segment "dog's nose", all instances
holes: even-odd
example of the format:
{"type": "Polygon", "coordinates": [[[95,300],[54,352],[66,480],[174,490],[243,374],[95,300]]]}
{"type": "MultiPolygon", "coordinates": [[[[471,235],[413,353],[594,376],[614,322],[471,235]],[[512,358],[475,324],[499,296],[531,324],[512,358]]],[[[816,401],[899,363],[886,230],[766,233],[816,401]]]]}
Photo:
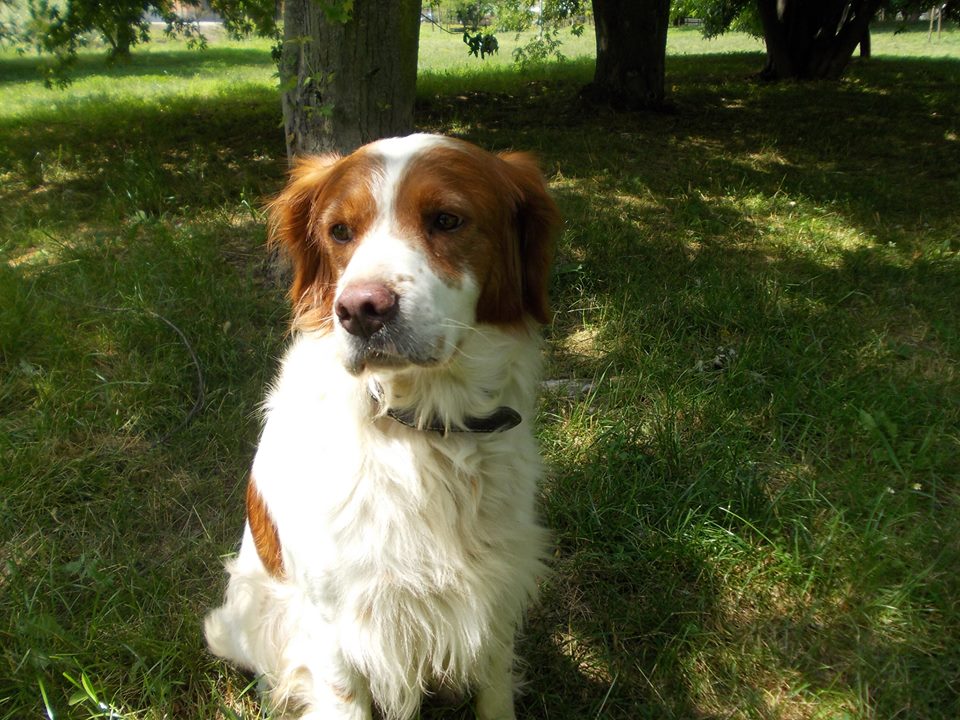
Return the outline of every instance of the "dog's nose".
{"type": "Polygon", "coordinates": [[[378,283],[358,283],[345,286],[335,304],[335,311],[343,328],[350,334],[365,338],[369,337],[397,315],[399,308],[399,297],[390,288],[378,283]]]}

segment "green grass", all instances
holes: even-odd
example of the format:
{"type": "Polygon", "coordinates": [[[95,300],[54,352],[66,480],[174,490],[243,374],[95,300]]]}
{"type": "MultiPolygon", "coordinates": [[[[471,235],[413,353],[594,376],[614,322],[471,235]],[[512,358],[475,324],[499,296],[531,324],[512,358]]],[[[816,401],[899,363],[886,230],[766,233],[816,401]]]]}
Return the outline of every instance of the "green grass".
{"type": "MultiPolygon", "coordinates": [[[[557,320],[548,332],[549,374],[595,382],[586,397],[548,396],[542,406],[540,433],[549,467],[542,508],[556,535],[555,571],[530,619],[522,650],[528,665],[522,716],[560,720],[591,718],[955,718],[960,716],[960,493],[960,208],[960,31],[928,44],[924,27],[875,33],[872,61],[855,63],[842,83],[763,85],[750,79],[763,60],[753,39],[735,35],[707,43],[689,29],[671,33],[668,76],[673,112],[616,116],[583,109],[574,97],[592,71],[588,57],[517,73],[505,59],[458,65],[459,39],[424,30],[417,124],[424,130],[456,133],[490,147],[538,151],[566,220],[553,287],[557,320]]],[[[161,43],[115,69],[87,57],[66,93],[43,90],[31,59],[0,59],[0,717],[258,718],[250,681],[204,652],[199,619],[222,593],[221,556],[233,551],[242,520],[242,488],[258,432],[256,408],[284,345],[287,311],[263,252],[262,201],[279,187],[286,164],[267,44],[222,42],[201,55],[161,43]]]]}

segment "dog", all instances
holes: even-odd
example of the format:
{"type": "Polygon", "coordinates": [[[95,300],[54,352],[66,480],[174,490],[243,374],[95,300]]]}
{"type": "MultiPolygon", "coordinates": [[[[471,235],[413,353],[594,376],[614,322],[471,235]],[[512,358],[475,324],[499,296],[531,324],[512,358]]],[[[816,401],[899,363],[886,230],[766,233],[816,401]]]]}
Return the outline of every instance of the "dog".
{"type": "Polygon", "coordinates": [[[371,719],[374,707],[388,720],[404,720],[416,715],[424,696],[438,691],[475,694],[477,716],[483,720],[514,719],[514,638],[543,570],[550,538],[538,519],[536,500],[541,463],[532,430],[540,365],[540,325],[549,321],[548,275],[560,217],[535,160],[523,153],[492,154],[460,139],[421,134],[375,141],[346,156],[313,156],[296,162],[287,185],[270,205],[270,235],[292,259],[293,332],[277,378],[265,402],[265,422],[246,489],[246,519],[239,555],[228,563],[229,580],[223,605],[206,616],[205,635],[212,652],[260,675],[275,713],[288,717],[335,720],[371,719]]]}

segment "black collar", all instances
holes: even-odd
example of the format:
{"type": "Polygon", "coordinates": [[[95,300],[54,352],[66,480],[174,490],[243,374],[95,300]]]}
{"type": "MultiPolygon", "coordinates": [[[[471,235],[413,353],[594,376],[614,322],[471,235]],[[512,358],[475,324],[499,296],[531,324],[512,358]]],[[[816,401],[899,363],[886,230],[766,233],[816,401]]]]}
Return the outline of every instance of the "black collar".
{"type": "MultiPolygon", "coordinates": [[[[386,415],[398,422],[408,427],[435,432],[445,435],[449,432],[490,434],[502,432],[512,429],[521,423],[522,418],[518,411],[508,406],[500,406],[490,415],[483,417],[466,416],[463,420],[462,425],[445,425],[442,419],[437,416],[431,416],[424,425],[418,425],[415,411],[411,409],[400,410],[392,408],[386,408],[386,415]]],[[[379,384],[374,383],[367,389],[371,397],[379,406],[383,404],[383,392],[379,384]]]]}

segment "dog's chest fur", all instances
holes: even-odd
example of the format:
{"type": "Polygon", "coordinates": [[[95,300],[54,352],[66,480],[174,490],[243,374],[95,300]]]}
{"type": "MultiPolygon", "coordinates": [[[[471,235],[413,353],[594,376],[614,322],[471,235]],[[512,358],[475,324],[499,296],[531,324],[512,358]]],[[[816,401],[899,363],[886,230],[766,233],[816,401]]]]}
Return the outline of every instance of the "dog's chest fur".
{"type": "MultiPolygon", "coordinates": [[[[499,636],[505,616],[519,619],[541,569],[539,553],[530,554],[530,547],[544,548],[546,536],[536,521],[535,494],[540,462],[529,426],[494,434],[424,432],[406,427],[388,417],[371,418],[372,399],[368,385],[342,371],[325,337],[296,342],[284,362],[284,371],[267,403],[267,421],[252,472],[270,514],[277,519],[285,573],[295,579],[326,626],[339,628],[337,641],[350,663],[371,680],[375,694],[389,704],[406,705],[408,690],[440,683],[462,688],[479,680],[469,675],[488,642],[510,644],[512,636],[499,636]]],[[[532,388],[538,365],[536,342],[518,349],[516,338],[479,337],[471,354],[477,363],[511,368],[509,377],[491,378],[489,371],[472,373],[482,382],[465,392],[484,394],[483,379],[502,390],[497,397],[484,399],[485,404],[511,403],[528,419],[533,413],[532,388]],[[512,349],[511,363],[492,362],[508,347],[512,349]]],[[[427,387],[388,385],[390,391],[416,394],[426,408],[432,404],[424,395],[434,394],[437,406],[457,405],[437,379],[427,387]]],[[[461,377],[450,384],[464,393],[461,377]]],[[[477,406],[477,398],[464,396],[463,402],[477,406]]]]}

